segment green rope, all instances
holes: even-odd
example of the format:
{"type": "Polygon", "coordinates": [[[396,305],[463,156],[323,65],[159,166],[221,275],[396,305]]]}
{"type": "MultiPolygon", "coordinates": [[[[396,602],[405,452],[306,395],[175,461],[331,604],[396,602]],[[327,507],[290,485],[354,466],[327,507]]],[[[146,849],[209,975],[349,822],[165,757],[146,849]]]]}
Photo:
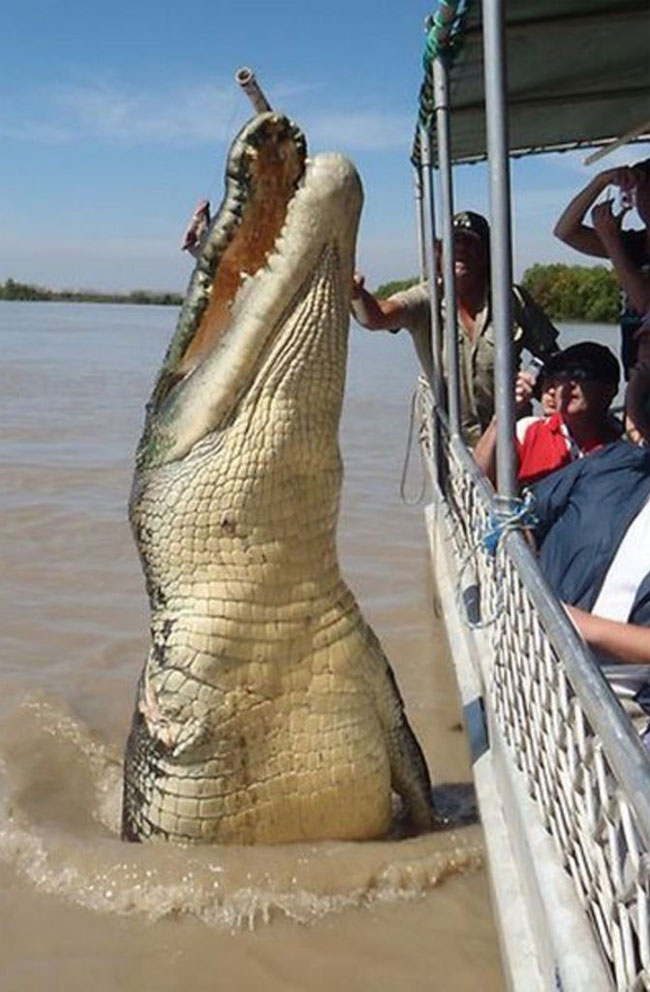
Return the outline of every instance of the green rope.
{"type": "MultiPolygon", "coordinates": [[[[493,508],[485,525],[466,553],[458,569],[455,585],[455,595],[458,611],[468,628],[473,630],[491,626],[499,616],[504,614],[503,595],[502,576],[496,576],[495,593],[496,602],[491,617],[470,618],[464,594],[464,584],[465,572],[470,564],[475,564],[479,554],[482,553],[494,561],[503,538],[514,530],[525,530],[535,526],[537,519],[533,511],[534,505],[534,496],[530,490],[524,490],[523,498],[512,498],[504,500],[497,496],[493,508]]],[[[476,581],[471,584],[478,588],[480,584],[476,581]]]]}
{"type": "Polygon", "coordinates": [[[431,66],[433,61],[438,58],[444,58],[451,64],[457,57],[463,46],[465,35],[465,26],[468,12],[473,0],[441,0],[433,18],[427,35],[423,60],[424,76],[419,98],[419,123],[426,128],[430,127],[434,112],[434,99],[431,66]]]}
{"type": "Polygon", "coordinates": [[[433,22],[427,36],[425,51],[425,69],[432,59],[452,53],[457,40],[460,19],[462,15],[458,14],[459,0],[442,0],[433,18],[433,22]]]}

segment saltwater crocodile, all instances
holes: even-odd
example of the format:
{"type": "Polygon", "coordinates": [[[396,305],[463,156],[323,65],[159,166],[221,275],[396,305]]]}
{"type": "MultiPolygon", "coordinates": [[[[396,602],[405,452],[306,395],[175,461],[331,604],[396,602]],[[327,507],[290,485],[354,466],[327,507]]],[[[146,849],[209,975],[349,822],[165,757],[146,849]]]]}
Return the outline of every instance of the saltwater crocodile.
{"type": "Polygon", "coordinates": [[[130,518],[143,565],[151,609],[151,646],[138,688],[134,718],[126,749],[123,813],[123,838],[250,844],[322,839],[365,839],[385,835],[394,816],[393,790],[415,829],[428,829],[433,823],[429,777],[387,659],[339,573],[335,543],[342,469],[337,439],[346,365],[349,302],[356,233],[363,194],[355,168],[341,155],[325,154],[307,160],[303,135],[287,118],[270,112],[257,115],[239,134],[228,157],[225,198],[205,237],[180,317],[147,409],[130,502],[130,518]]]}

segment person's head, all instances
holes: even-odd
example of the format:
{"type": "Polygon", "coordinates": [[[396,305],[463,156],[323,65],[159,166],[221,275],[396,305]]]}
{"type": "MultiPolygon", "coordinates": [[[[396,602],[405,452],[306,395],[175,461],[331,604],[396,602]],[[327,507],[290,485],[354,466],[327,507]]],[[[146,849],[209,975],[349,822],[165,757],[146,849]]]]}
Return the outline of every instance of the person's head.
{"type": "Polygon", "coordinates": [[[470,211],[463,211],[454,215],[453,222],[454,244],[454,270],[457,279],[475,282],[481,281],[486,282],[489,278],[490,255],[489,236],[489,225],[486,219],[480,214],[470,211]]]}
{"type": "Polygon", "coordinates": [[[556,409],[569,423],[573,420],[596,423],[604,417],[618,390],[620,375],[619,363],[613,353],[607,348],[594,342],[582,342],[556,353],[548,360],[542,373],[543,381],[549,380],[553,385],[553,400],[556,409]]]}
{"type": "Polygon", "coordinates": [[[647,226],[650,226],[650,158],[632,165],[632,170],[635,177],[635,194],[636,208],[640,217],[647,226]]]}
{"type": "Polygon", "coordinates": [[[650,362],[639,364],[632,369],[625,396],[625,431],[627,438],[635,444],[646,446],[650,446],[650,362]]]}

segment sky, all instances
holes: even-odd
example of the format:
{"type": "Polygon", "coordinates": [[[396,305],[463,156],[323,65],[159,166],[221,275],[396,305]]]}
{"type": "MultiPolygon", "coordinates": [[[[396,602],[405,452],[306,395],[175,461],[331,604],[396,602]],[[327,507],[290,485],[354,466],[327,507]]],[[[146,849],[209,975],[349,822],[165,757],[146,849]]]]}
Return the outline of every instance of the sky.
{"type": "MultiPolygon", "coordinates": [[[[177,0],[108,0],[4,0],[0,53],[0,277],[56,288],[126,291],[136,289],[183,291],[191,271],[191,259],[180,251],[180,242],[197,199],[207,196],[216,207],[222,197],[225,156],[233,138],[252,113],[250,104],[233,79],[238,67],[251,66],[274,109],[287,113],[305,130],[310,152],[336,150],[352,158],[361,175],[366,195],[358,246],[358,266],[372,285],[417,274],[412,168],[409,161],[422,74],[425,16],[436,7],[435,0],[177,0]]],[[[535,262],[585,262],[551,236],[553,224],[566,203],[598,169],[628,160],[625,151],[587,169],[584,151],[516,160],[512,167],[515,276],[535,262]]],[[[456,207],[487,212],[487,168],[474,164],[455,168],[456,207]]],[[[638,145],[633,159],[649,156],[649,145],[638,145]]]]}

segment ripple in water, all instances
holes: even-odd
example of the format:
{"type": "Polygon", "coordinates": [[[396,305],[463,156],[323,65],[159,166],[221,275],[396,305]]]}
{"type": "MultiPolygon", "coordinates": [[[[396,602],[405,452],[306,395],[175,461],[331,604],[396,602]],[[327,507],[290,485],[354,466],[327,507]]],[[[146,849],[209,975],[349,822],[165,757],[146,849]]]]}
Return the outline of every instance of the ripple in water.
{"type": "Polygon", "coordinates": [[[139,914],[149,919],[191,916],[217,928],[234,930],[269,923],[280,914],[303,924],[349,908],[421,897],[452,874],[477,871],[484,863],[479,828],[474,826],[405,839],[370,842],[325,842],[267,847],[128,845],[119,840],[122,773],[121,756],[116,749],[101,741],[59,703],[40,698],[28,700],[3,721],[2,733],[0,857],[42,891],[63,897],[92,910],[126,915],[139,914]]]}

